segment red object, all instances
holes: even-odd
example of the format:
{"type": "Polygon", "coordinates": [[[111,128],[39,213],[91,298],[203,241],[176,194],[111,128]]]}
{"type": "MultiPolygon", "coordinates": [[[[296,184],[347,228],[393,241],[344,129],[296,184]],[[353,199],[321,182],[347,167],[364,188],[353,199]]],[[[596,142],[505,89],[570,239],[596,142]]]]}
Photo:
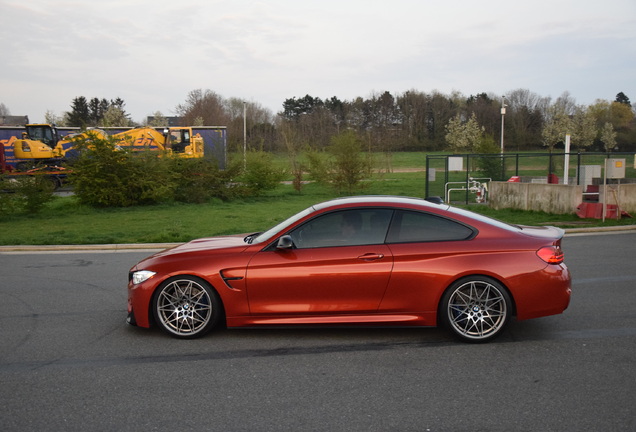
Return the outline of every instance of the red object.
{"type": "Polygon", "coordinates": [[[129,322],[146,328],[154,321],[169,334],[186,338],[200,336],[222,321],[229,327],[307,324],[340,325],[349,324],[434,326],[444,322],[461,340],[486,341],[498,335],[514,313],[521,320],[561,313],[568,307],[570,296],[570,276],[560,248],[563,230],[552,227],[520,227],[508,225],[471,212],[421,200],[396,197],[357,197],[335,200],[313,206],[262,234],[199,239],[156,254],[140,262],[131,269],[128,290],[129,322]]]}
{"type": "Polygon", "coordinates": [[[519,182],[521,181],[519,176],[513,176],[509,178],[507,182],[519,182]]]}
{"type": "MultiPolygon", "coordinates": [[[[585,202],[580,204],[577,208],[576,214],[581,218],[596,219],[603,219],[603,203],[595,203],[585,202]]],[[[605,211],[605,219],[616,219],[618,216],[618,207],[613,204],[606,204],[605,211]]],[[[625,211],[621,211],[621,217],[626,217],[631,218],[631,215],[625,211]]]]}
{"type": "Polygon", "coordinates": [[[559,179],[557,175],[553,174],[549,174],[548,177],[548,184],[559,184],[559,179]]]}
{"type": "Polygon", "coordinates": [[[5,173],[3,172],[8,171],[7,167],[8,167],[5,160],[5,151],[4,147],[5,147],[1,142],[0,144],[0,173],[5,173]]]}

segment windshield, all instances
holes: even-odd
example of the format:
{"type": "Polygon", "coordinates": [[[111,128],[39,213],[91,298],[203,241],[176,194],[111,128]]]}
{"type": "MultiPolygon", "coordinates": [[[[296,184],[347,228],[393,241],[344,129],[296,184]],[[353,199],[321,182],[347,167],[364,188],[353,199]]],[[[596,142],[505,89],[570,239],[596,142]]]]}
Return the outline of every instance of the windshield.
{"type": "Polygon", "coordinates": [[[54,143],[53,134],[51,128],[47,126],[27,126],[26,128],[29,138],[33,140],[40,141],[50,146],[54,143]]]}
{"type": "Polygon", "coordinates": [[[306,216],[315,211],[316,210],[312,207],[306,209],[287,219],[266,231],[260,234],[252,240],[252,243],[259,243],[265,241],[286,227],[292,224],[306,216]]]}

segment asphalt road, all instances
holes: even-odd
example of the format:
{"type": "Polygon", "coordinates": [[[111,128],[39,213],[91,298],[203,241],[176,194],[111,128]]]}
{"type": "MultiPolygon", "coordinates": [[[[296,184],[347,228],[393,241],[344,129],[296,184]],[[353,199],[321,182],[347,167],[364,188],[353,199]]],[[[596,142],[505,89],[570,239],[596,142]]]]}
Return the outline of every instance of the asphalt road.
{"type": "Polygon", "coordinates": [[[562,315],[515,323],[498,341],[483,345],[460,344],[440,329],[337,329],[221,330],[199,340],[179,341],[154,330],[126,326],[126,270],[148,252],[0,253],[0,431],[145,431],[149,430],[264,431],[298,430],[329,431],[636,431],[636,233],[568,236],[564,241],[566,260],[574,276],[572,306],[562,315]]]}

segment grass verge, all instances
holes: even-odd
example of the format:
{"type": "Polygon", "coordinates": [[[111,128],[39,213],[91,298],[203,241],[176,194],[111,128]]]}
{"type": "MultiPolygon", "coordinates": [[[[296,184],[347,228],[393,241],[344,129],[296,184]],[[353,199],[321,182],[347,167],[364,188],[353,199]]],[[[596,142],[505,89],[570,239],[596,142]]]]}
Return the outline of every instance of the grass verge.
{"type": "MultiPolygon", "coordinates": [[[[229,202],[216,201],[205,204],[170,204],[142,207],[95,209],[79,205],[74,197],[57,197],[37,215],[3,216],[0,222],[0,245],[108,244],[182,242],[201,237],[262,231],[270,227],[310,205],[336,197],[336,192],[322,186],[311,183],[304,186],[301,192],[297,192],[288,184],[282,184],[275,190],[262,197],[229,202]]],[[[575,215],[555,215],[539,212],[528,212],[513,210],[496,211],[484,205],[471,205],[464,208],[511,223],[531,225],[553,224],[563,227],[630,225],[636,223],[633,219],[599,221],[591,219],[582,220],[575,215]]],[[[383,174],[379,179],[366,183],[362,194],[397,195],[423,197],[425,177],[423,172],[395,172],[383,174]]]]}

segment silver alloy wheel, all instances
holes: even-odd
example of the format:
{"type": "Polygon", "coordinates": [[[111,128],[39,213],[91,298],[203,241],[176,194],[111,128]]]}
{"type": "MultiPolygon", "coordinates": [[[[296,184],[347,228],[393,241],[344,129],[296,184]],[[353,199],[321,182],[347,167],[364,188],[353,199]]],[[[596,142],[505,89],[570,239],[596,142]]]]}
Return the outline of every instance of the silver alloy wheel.
{"type": "Polygon", "coordinates": [[[505,289],[495,282],[486,278],[473,278],[462,281],[453,287],[447,294],[445,304],[446,313],[445,318],[453,331],[462,339],[477,342],[482,342],[493,338],[505,327],[510,315],[510,303],[509,296],[505,289]]]}
{"type": "Polygon", "coordinates": [[[218,303],[212,294],[210,289],[201,282],[193,278],[180,278],[169,281],[160,287],[155,299],[155,317],[165,331],[179,337],[194,337],[204,334],[215,323],[217,314],[216,310],[218,303]]]}

